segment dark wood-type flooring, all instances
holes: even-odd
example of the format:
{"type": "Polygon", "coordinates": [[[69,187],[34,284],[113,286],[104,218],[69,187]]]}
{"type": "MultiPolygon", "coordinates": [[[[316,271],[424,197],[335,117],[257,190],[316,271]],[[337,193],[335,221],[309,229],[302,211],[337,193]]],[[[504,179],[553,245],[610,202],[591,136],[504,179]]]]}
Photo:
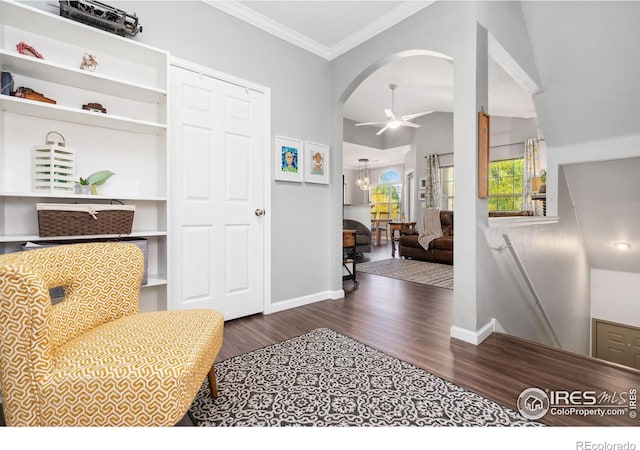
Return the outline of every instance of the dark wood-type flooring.
{"type": "MultiPolygon", "coordinates": [[[[640,371],[544,346],[498,333],[492,335],[480,345],[476,346],[451,338],[453,291],[379,276],[358,273],[360,288],[354,289],[351,280],[343,283],[346,294],[345,299],[324,301],[268,315],[257,315],[229,321],[225,325],[224,342],[218,360],[222,360],[306,333],[316,328],[327,327],[421,368],[515,410],[518,397],[523,390],[530,387],[554,390],[586,390],[618,392],[640,387],[640,371]]],[[[541,421],[549,425],[592,426],[614,425],[635,426],[640,425],[640,419],[633,420],[626,416],[606,417],[554,416],[547,414],[541,421]]],[[[390,257],[390,248],[384,242],[373,251],[372,260],[390,257]]],[[[186,416],[179,425],[190,425],[190,420],[186,416]]],[[[219,384],[220,393],[224,396],[224,383],[219,384]]]]}

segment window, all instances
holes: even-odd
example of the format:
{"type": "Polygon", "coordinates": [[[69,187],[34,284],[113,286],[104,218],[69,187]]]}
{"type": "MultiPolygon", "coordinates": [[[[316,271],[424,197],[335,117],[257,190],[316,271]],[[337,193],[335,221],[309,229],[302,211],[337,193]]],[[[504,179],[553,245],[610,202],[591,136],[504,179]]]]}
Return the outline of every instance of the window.
{"type": "Polygon", "coordinates": [[[379,178],[379,184],[383,184],[396,183],[400,181],[400,175],[396,170],[390,169],[388,170],[383,171],[379,178]]]}
{"type": "Polygon", "coordinates": [[[402,184],[393,184],[391,185],[380,185],[372,186],[370,191],[371,199],[371,211],[372,217],[378,218],[401,219],[401,202],[402,184]]]}
{"type": "Polygon", "coordinates": [[[524,162],[523,158],[489,162],[489,211],[517,211],[521,210],[523,189],[523,176],[524,162]]]}
{"type": "MultiPolygon", "coordinates": [[[[506,160],[489,162],[489,211],[520,211],[522,203],[524,160],[520,158],[506,160]]],[[[444,166],[440,168],[441,198],[441,210],[454,210],[454,166],[444,166]]]]}
{"type": "Polygon", "coordinates": [[[454,166],[444,166],[440,167],[441,201],[441,209],[453,211],[454,207],[454,166]]]}

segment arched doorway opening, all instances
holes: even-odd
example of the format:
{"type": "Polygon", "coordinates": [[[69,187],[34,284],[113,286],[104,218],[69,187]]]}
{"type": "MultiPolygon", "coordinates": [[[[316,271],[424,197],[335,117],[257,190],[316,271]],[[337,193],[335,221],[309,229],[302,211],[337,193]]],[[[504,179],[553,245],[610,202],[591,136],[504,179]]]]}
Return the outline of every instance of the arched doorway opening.
{"type": "Polygon", "coordinates": [[[425,174],[424,155],[434,150],[443,151],[443,142],[452,162],[453,142],[453,59],[441,53],[419,50],[411,50],[386,57],[368,67],[353,80],[340,98],[343,124],[342,155],[343,159],[342,168],[347,192],[343,199],[343,217],[348,219],[352,210],[360,211],[358,216],[376,231],[381,227],[384,232],[372,234],[372,259],[390,258],[398,253],[393,250],[400,233],[395,230],[395,238],[389,234],[389,228],[378,222],[387,218],[391,221],[416,222],[421,218],[423,205],[418,184],[425,174]],[[434,121],[449,124],[440,131],[444,136],[434,138],[432,132],[423,132],[434,127],[428,124],[434,121]],[[368,160],[367,175],[371,185],[361,189],[362,168],[359,162],[363,159],[368,160]],[[408,122],[396,128],[392,126],[392,119],[404,119],[408,122]],[[394,173],[398,175],[395,180],[388,179],[384,173],[394,173]],[[381,246],[385,247],[384,252],[377,251],[381,246]]]}

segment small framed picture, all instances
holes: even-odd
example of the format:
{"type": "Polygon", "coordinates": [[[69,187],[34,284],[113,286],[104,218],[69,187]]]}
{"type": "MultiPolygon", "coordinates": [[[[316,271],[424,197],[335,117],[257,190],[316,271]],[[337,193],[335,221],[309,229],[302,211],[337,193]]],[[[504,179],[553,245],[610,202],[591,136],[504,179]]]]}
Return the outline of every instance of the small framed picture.
{"type": "Polygon", "coordinates": [[[419,180],[419,189],[426,189],[427,185],[427,178],[425,177],[421,177],[419,180]]]}
{"type": "Polygon", "coordinates": [[[419,200],[426,200],[426,190],[420,190],[419,193],[419,200]]]}
{"type": "Polygon", "coordinates": [[[482,109],[478,114],[478,198],[489,198],[489,171],[490,149],[490,116],[482,109]]]}
{"type": "Polygon", "coordinates": [[[326,145],[305,141],[304,149],[306,157],[305,164],[304,181],[307,182],[314,183],[329,184],[329,147],[326,145]]]}
{"type": "Polygon", "coordinates": [[[297,139],[280,136],[276,136],[274,153],[275,163],[275,180],[298,182],[303,182],[304,159],[303,154],[303,142],[297,139]]]}

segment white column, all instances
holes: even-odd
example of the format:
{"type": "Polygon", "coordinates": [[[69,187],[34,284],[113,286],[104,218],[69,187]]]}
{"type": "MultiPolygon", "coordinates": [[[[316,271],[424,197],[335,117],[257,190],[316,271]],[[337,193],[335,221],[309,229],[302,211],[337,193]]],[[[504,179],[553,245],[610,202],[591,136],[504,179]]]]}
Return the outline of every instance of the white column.
{"type": "Polygon", "coordinates": [[[465,339],[460,332],[476,333],[478,328],[479,282],[477,261],[483,232],[479,227],[488,223],[488,200],[478,198],[477,140],[478,132],[478,113],[482,108],[488,113],[488,31],[476,23],[475,28],[470,31],[460,55],[456,57],[454,64],[454,141],[455,199],[454,232],[455,237],[454,256],[454,311],[452,336],[465,339]]]}

